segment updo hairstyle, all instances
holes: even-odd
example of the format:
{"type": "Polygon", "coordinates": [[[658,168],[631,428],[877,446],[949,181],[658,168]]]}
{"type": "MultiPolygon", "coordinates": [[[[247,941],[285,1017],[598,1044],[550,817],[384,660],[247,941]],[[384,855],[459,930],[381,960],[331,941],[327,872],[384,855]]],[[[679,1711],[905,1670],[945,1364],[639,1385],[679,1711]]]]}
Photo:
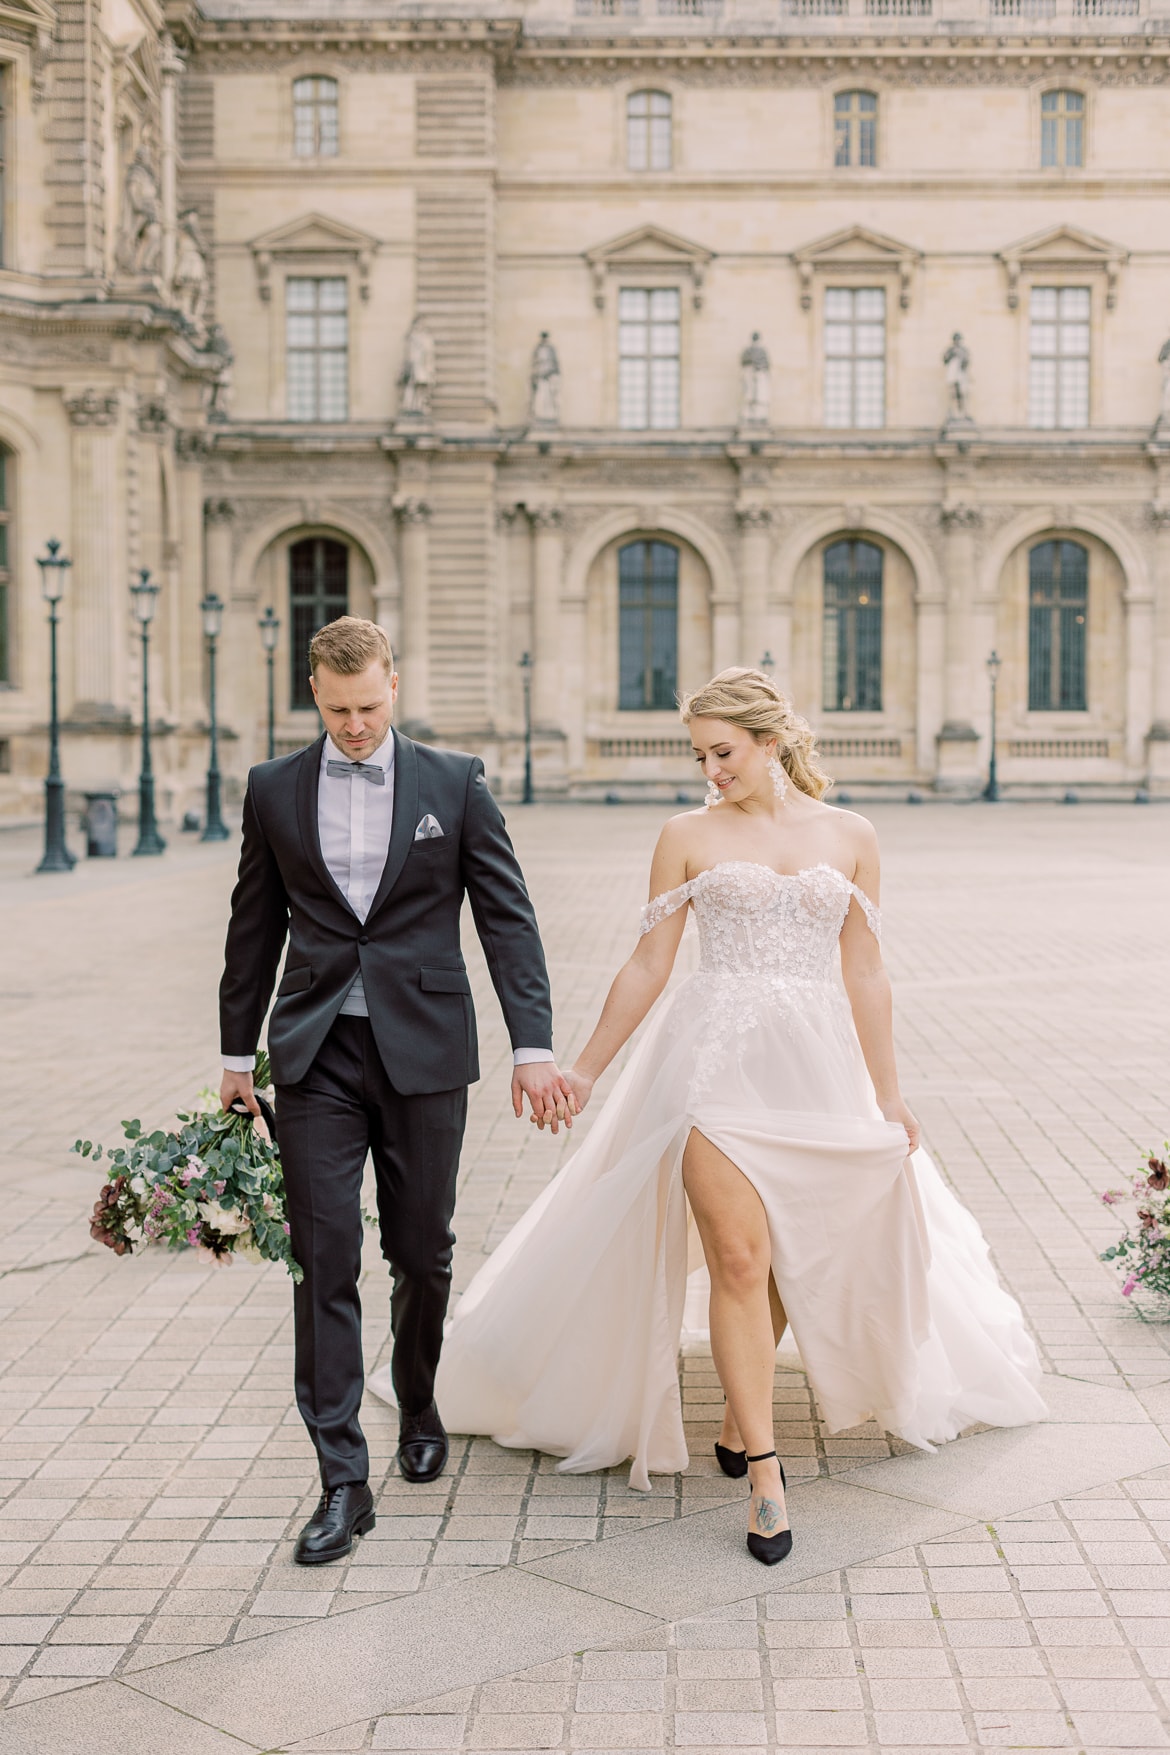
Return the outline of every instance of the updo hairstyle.
{"type": "Polygon", "coordinates": [[[750,732],[760,744],[774,737],[777,741],[777,755],[794,787],[813,798],[820,799],[833,782],[820,766],[813,732],[805,719],[798,715],[770,677],[760,670],[733,666],[722,671],[704,686],[680,699],[680,714],[685,725],[697,716],[722,720],[750,732]]]}

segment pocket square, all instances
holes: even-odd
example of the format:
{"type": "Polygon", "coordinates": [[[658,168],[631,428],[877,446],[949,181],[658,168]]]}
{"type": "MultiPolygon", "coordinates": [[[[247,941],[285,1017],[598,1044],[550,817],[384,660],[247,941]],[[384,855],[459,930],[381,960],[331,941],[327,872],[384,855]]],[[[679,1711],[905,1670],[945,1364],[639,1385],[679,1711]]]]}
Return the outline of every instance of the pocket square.
{"type": "Polygon", "coordinates": [[[435,839],[444,837],[444,831],[436,818],[430,814],[426,814],[420,821],[416,829],[414,837],[415,841],[435,839]]]}

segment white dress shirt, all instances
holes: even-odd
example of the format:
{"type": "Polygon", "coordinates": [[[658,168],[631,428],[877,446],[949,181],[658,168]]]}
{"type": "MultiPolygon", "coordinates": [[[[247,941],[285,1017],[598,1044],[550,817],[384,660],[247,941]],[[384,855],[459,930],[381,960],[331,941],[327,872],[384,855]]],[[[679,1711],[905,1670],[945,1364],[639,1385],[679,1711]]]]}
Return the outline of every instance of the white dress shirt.
{"type": "MultiPolygon", "coordinates": [[[[356,774],[349,776],[329,775],[328,762],[352,761],[326,736],[321,755],[318,784],[318,824],[321,849],[325,865],[358,919],[365,923],[387,860],[393,815],[395,739],[389,732],[384,743],[361,765],[381,767],[385,775],[384,785],[376,785],[356,774]]],[[[369,1016],[360,968],[340,1008],[340,1015],[369,1016]]],[[[514,1050],[514,1065],[551,1061],[556,1057],[548,1050],[521,1048],[514,1050]]],[[[250,1071],[254,1066],[254,1057],[223,1057],[225,1070],[250,1071]]]]}

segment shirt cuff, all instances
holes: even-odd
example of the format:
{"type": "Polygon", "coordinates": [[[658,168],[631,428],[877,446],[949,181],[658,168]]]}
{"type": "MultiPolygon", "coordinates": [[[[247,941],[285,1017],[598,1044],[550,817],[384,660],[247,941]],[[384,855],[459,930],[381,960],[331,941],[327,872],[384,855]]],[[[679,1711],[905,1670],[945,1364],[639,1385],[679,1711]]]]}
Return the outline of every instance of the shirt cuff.
{"type": "Polygon", "coordinates": [[[514,1066],[518,1067],[530,1064],[551,1062],[555,1060],[555,1054],[550,1049],[524,1048],[516,1048],[514,1052],[514,1066]]]}
{"type": "Polygon", "coordinates": [[[223,1055],[221,1059],[224,1070],[234,1072],[252,1072],[255,1067],[256,1055],[240,1056],[233,1056],[223,1055]]]}

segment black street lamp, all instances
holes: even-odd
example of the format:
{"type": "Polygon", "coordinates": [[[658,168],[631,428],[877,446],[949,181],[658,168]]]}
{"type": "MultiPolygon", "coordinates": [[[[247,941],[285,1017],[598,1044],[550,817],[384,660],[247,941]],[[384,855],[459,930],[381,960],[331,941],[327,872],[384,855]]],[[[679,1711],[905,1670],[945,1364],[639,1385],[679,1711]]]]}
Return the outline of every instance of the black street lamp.
{"type": "Polygon", "coordinates": [[[759,662],[759,669],[765,674],[771,677],[774,667],[775,662],[770,651],[766,649],[759,662]]]}
{"type": "Polygon", "coordinates": [[[279,636],[280,622],[270,604],[258,624],[267,664],[267,759],[272,760],[275,756],[274,660],[279,636]]]}
{"type": "Polygon", "coordinates": [[[228,838],[229,832],[222,819],[221,806],[221,777],[218,762],[218,741],[216,671],[217,641],[222,629],[224,603],[213,590],[205,596],[200,605],[204,635],[207,642],[209,666],[209,762],[206,784],[206,823],[201,838],[203,842],[221,841],[228,838]]]}
{"type": "Polygon", "coordinates": [[[155,811],[155,798],[151,751],[149,708],[149,628],[154,615],[160,587],[151,580],[149,569],[139,570],[137,582],[131,586],[134,613],[141,627],[142,663],[142,748],[139,787],[139,824],[138,841],[133,850],[133,856],[154,856],[164,852],[166,844],[158,830],[155,811]]]}
{"type": "Polygon", "coordinates": [[[988,777],[982,796],[985,801],[996,802],[1000,801],[1000,794],[997,773],[997,679],[1002,661],[996,651],[992,650],[985,661],[990,684],[990,747],[988,777]]]}
{"type": "Polygon", "coordinates": [[[65,574],[72,563],[59,553],[60,545],[56,539],[47,541],[47,557],[37,557],[41,575],[42,594],[49,607],[50,649],[50,724],[49,768],[45,782],[45,846],[38,872],[61,872],[71,870],[76,861],[65,843],[65,793],[59,758],[58,659],[57,637],[60,602],[64,592],[65,574]]]}
{"type": "Polygon", "coordinates": [[[530,653],[525,650],[519,661],[522,677],[524,712],[524,777],[521,803],[526,804],[534,803],[532,764],[532,713],[531,682],[533,663],[530,653]]]}

